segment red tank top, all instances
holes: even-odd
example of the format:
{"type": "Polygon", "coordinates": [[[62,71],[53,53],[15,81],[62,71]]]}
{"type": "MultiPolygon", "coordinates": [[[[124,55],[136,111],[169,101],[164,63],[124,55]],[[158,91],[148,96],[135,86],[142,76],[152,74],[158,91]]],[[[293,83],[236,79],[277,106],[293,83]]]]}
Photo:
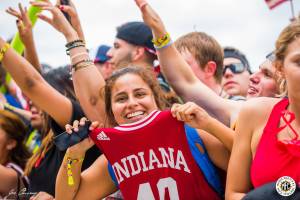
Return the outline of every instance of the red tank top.
{"type": "Polygon", "coordinates": [[[279,127],[279,125],[282,114],[286,109],[289,103],[288,99],[285,98],[280,101],[274,106],[264,130],[257,148],[255,156],[252,162],[251,171],[251,179],[252,183],[255,188],[267,183],[277,181],[280,177],[285,176],[289,176],[294,179],[297,184],[300,180],[300,145],[290,144],[278,140],[277,137],[278,133],[285,127],[279,127]]]}
{"type": "Polygon", "coordinates": [[[106,156],[112,166],[121,191],[125,199],[197,199],[212,200],[219,199],[218,195],[213,190],[206,181],[200,169],[197,165],[190,151],[185,133],[184,124],[172,117],[170,111],[154,111],[145,118],[135,123],[120,126],[113,128],[108,128],[96,129],[89,134],[93,140],[106,156]]]}

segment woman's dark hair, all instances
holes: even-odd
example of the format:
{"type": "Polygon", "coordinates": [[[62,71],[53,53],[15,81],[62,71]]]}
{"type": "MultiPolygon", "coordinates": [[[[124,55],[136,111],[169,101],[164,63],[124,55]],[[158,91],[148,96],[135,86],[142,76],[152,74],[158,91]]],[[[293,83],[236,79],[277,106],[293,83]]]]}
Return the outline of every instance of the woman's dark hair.
{"type": "Polygon", "coordinates": [[[124,75],[129,74],[133,74],[137,75],[142,78],[142,79],[149,87],[153,93],[153,94],[157,107],[162,110],[170,106],[165,94],[160,87],[158,82],[155,77],[153,70],[146,68],[139,67],[135,67],[131,66],[114,71],[112,75],[107,79],[106,84],[104,89],[105,95],[105,107],[108,120],[110,124],[110,125],[114,126],[118,125],[116,121],[115,120],[112,110],[112,105],[111,100],[112,96],[112,89],[117,79],[124,75]]]}
{"type": "MultiPolygon", "coordinates": [[[[73,85],[69,71],[69,66],[64,66],[66,67],[61,67],[52,69],[43,74],[44,79],[54,88],[59,92],[64,95],[68,98],[72,100],[76,101],[76,98],[73,85]]],[[[44,157],[47,152],[53,145],[53,137],[54,133],[53,132],[50,128],[50,116],[45,112],[43,112],[43,116],[44,118],[45,124],[42,135],[44,136],[42,140],[42,143],[40,147],[36,153],[31,157],[27,163],[24,173],[25,175],[29,175],[34,165],[39,158],[44,157]]]]}
{"type": "Polygon", "coordinates": [[[25,145],[25,138],[27,130],[25,125],[19,117],[15,114],[9,111],[4,110],[0,110],[0,126],[2,130],[4,130],[7,135],[8,138],[16,141],[16,146],[9,152],[8,157],[8,162],[12,162],[18,165],[24,169],[25,165],[27,161],[30,156],[30,153],[25,145]]]}
{"type": "Polygon", "coordinates": [[[54,88],[62,94],[69,98],[73,100],[76,100],[76,98],[74,90],[73,83],[71,79],[69,67],[67,66],[63,66],[65,67],[54,68],[43,74],[44,79],[54,88]]]}

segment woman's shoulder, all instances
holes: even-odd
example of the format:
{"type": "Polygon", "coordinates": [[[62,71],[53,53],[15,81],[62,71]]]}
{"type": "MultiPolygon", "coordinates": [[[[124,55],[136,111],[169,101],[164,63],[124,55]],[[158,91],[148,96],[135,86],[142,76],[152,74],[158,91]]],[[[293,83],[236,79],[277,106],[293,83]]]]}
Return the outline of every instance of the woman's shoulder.
{"type": "Polygon", "coordinates": [[[283,99],[278,98],[262,97],[258,97],[246,101],[241,109],[241,110],[245,112],[249,112],[253,114],[256,113],[265,114],[271,111],[276,104],[283,99]]]}
{"type": "Polygon", "coordinates": [[[265,123],[273,109],[274,105],[276,105],[282,99],[277,98],[263,97],[260,97],[249,100],[247,100],[242,107],[239,115],[239,119],[246,120],[249,125],[251,124],[255,124],[257,125],[261,123],[265,123]]]}

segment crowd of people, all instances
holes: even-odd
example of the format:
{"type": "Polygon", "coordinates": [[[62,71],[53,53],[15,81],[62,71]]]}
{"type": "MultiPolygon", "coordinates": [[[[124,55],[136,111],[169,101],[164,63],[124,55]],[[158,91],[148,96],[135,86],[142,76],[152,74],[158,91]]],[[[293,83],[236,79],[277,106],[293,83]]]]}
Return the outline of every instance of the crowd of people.
{"type": "Polygon", "coordinates": [[[174,41],[160,17],[146,0],[134,0],[141,13],[143,21],[126,22],[118,27],[114,42],[111,46],[100,45],[95,58],[91,58],[86,47],[87,40],[74,4],[71,0],[69,5],[53,4],[48,0],[31,2],[31,5],[50,12],[50,16],[38,13],[39,18],[46,22],[66,38],[66,52],[71,62],[65,67],[52,68],[41,64],[35,47],[32,25],[25,8],[20,3],[18,9],[8,8],[7,13],[17,18],[17,27],[26,51],[20,56],[0,35],[0,92],[0,177],[0,198],[37,200],[60,199],[226,199],[279,199],[283,197],[294,199],[300,198],[300,144],[299,140],[300,120],[300,86],[297,82],[300,77],[300,20],[294,20],[283,29],[270,52],[255,73],[251,68],[246,56],[238,48],[227,46],[222,48],[216,39],[204,32],[193,32],[185,34],[174,41]],[[62,138],[65,149],[56,141],[62,138]]]}

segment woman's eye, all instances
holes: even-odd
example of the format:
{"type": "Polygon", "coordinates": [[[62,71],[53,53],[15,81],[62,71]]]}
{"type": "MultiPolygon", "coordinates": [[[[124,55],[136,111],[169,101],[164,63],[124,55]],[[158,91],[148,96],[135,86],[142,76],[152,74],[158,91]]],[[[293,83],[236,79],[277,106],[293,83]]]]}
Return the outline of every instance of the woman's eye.
{"type": "Polygon", "coordinates": [[[141,97],[145,96],[145,93],[137,93],[136,95],[137,97],[141,97]]]}
{"type": "Polygon", "coordinates": [[[117,99],[116,97],[116,102],[125,102],[126,101],[126,97],[118,97],[117,99]]]}

